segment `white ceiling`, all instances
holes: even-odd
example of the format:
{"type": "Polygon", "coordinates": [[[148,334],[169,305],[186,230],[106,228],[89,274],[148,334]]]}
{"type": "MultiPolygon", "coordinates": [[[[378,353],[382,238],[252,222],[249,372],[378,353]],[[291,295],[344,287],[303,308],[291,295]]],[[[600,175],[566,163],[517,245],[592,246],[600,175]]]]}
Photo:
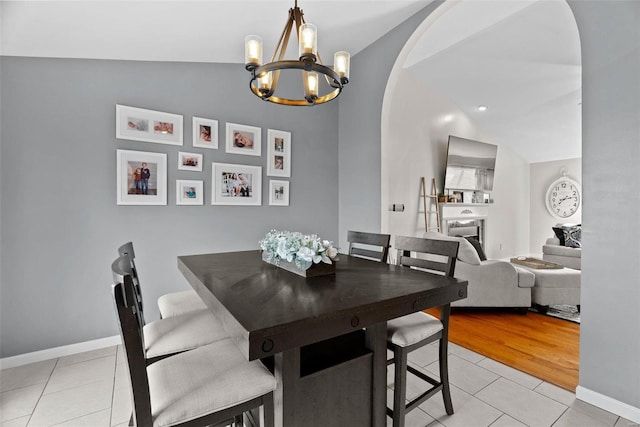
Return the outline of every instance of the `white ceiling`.
{"type": "Polygon", "coordinates": [[[506,144],[530,163],[581,157],[581,62],[579,38],[574,18],[566,2],[555,0],[518,0],[514,1],[463,1],[454,5],[426,31],[408,56],[405,66],[428,86],[452,101],[483,128],[493,134],[498,142],[506,144]],[[488,105],[488,110],[482,113],[477,110],[478,105],[488,105]]]}
{"type": "MultiPolygon", "coordinates": [[[[565,0],[462,0],[449,9],[424,35],[414,48],[405,65],[428,85],[448,97],[502,143],[508,144],[525,159],[531,162],[580,157],[580,56],[578,36],[573,18],[565,0]],[[480,104],[489,105],[489,110],[481,115],[473,109],[480,104]]],[[[288,9],[293,6],[293,0],[111,1],[4,1],[0,2],[0,54],[10,56],[242,63],[244,59],[244,37],[248,34],[258,34],[264,39],[265,59],[270,56],[287,18],[288,9]]],[[[318,49],[327,62],[336,50],[346,50],[354,55],[428,4],[431,0],[299,0],[307,21],[317,25],[319,33],[318,49]]]]}

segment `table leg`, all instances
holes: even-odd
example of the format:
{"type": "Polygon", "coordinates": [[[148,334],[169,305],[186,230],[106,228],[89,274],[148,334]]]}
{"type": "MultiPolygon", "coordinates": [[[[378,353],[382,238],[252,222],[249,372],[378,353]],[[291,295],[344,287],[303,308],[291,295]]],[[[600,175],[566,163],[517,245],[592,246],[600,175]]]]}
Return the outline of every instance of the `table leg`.
{"type": "Polygon", "coordinates": [[[382,322],[366,328],[366,345],[373,352],[372,385],[372,427],[381,427],[386,426],[386,375],[387,371],[386,358],[387,353],[386,349],[387,327],[386,322],[382,322]]]}
{"type": "Polygon", "coordinates": [[[300,348],[294,349],[275,354],[274,374],[278,383],[274,395],[275,427],[291,426],[294,425],[294,409],[291,405],[296,401],[298,385],[298,379],[300,375],[300,348]]]}

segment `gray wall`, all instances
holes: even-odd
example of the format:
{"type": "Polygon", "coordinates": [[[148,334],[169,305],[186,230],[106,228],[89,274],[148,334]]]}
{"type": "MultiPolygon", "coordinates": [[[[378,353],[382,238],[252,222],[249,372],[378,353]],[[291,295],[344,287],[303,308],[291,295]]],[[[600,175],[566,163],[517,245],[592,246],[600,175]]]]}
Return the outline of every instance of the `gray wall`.
{"type": "Polygon", "coordinates": [[[180,254],[255,249],[258,241],[270,228],[285,228],[315,233],[337,242],[338,156],[337,102],[311,108],[283,107],[261,101],[248,91],[248,75],[242,65],[134,62],[3,57],[1,61],[1,226],[1,358],[118,334],[110,294],[110,266],[119,245],[131,239],[134,243],[149,318],[157,318],[155,300],[164,292],[189,288],[177,269],[176,256],[180,254]],[[168,153],[168,206],[116,206],[116,148],[168,153]],[[184,115],[184,147],[115,139],[115,103],[184,115]],[[211,161],[263,166],[263,203],[262,207],[210,206],[211,161]],[[292,131],[292,167],[290,207],[268,207],[265,145],[267,128],[292,131]],[[226,121],[262,127],[262,158],[224,153],[224,129],[226,121]],[[217,151],[191,147],[191,116],[218,119],[222,146],[217,151]],[[205,206],[175,206],[175,179],[196,179],[205,181],[205,206]],[[204,153],[204,172],[177,171],[177,151],[204,153]]]}
{"type": "Polygon", "coordinates": [[[571,1],[570,5],[575,15],[581,37],[583,70],[583,160],[582,170],[584,204],[583,209],[582,314],[580,356],[580,386],[640,409],[640,229],[636,225],[640,216],[640,199],[638,169],[640,162],[640,24],[640,1],[571,1]]]}
{"type": "MultiPolygon", "coordinates": [[[[640,408],[640,333],[640,229],[634,226],[640,216],[640,199],[638,173],[640,158],[640,26],[640,1],[595,1],[569,1],[575,15],[581,37],[583,68],[583,221],[584,239],[583,259],[580,387],[627,404],[634,408],[640,408]]],[[[353,83],[340,101],[340,237],[350,228],[376,230],[380,225],[380,120],[381,102],[391,66],[411,33],[440,3],[431,4],[355,57],[351,76],[353,83]]]]}
{"type": "Polygon", "coordinates": [[[384,93],[390,73],[400,51],[408,39],[425,18],[443,2],[436,0],[355,56],[351,62],[350,82],[339,101],[340,105],[339,137],[340,205],[338,228],[341,246],[346,246],[346,235],[348,230],[379,232],[381,228],[381,116],[384,93]]]}

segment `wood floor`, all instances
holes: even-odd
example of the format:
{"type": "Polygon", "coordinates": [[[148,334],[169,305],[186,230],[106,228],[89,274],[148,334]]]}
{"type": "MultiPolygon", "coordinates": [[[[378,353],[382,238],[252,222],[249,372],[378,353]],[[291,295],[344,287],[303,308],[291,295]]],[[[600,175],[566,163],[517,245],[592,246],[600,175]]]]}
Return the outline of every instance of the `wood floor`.
{"type": "MultiPolygon", "coordinates": [[[[574,393],[578,383],[579,355],[579,324],[531,312],[524,315],[516,312],[501,310],[454,309],[450,319],[449,341],[454,343],[570,391],[574,393]]],[[[436,316],[438,311],[428,311],[436,316]]]]}

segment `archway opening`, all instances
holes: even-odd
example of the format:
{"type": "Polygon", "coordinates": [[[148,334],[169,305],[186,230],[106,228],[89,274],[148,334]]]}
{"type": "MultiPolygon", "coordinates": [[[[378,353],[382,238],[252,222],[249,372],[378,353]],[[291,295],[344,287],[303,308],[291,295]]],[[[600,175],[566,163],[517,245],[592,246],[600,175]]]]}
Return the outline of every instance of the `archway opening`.
{"type": "MultiPolygon", "coordinates": [[[[581,209],[565,220],[554,217],[546,209],[544,197],[548,186],[564,172],[581,183],[581,63],[579,35],[573,14],[565,1],[542,1],[506,2],[463,1],[447,1],[426,19],[409,40],[400,54],[389,78],[382,109],[381,230],[392,235],[423,235],[425,228],[420,178],[425,177],[428,183],[435,177],[439,194],[444,191],[443,181],[446,165],[448,136],[452,135],[498,145],[494,187],[487,217],[485,251],[488,258],[497,260],[523,255],[540,257],[545,240],[553,236],[552,227],[561,222],[581,223],[581,209]],[[390,211],[388,206],[402,203],[406,209],[402,213],[390,211]],[[480,105],[489,106],[485,112],[477,110],[480,105]]],[[[437,219],[430,215],[431,224],[437,219]]]]}

